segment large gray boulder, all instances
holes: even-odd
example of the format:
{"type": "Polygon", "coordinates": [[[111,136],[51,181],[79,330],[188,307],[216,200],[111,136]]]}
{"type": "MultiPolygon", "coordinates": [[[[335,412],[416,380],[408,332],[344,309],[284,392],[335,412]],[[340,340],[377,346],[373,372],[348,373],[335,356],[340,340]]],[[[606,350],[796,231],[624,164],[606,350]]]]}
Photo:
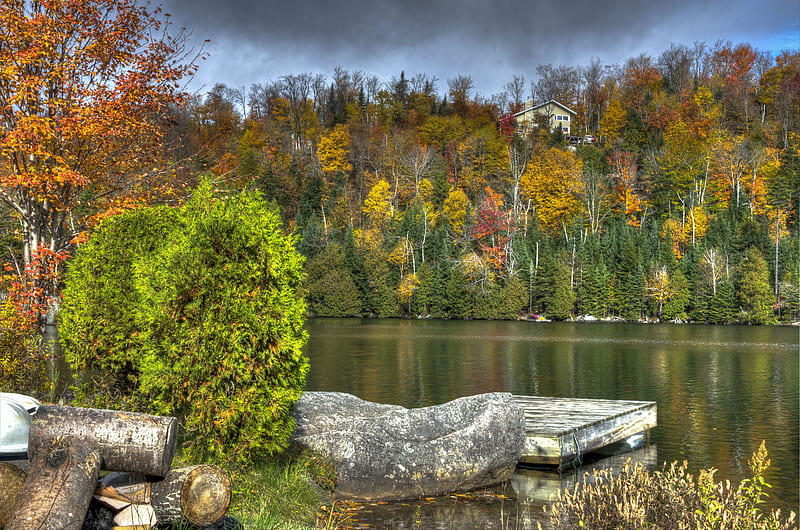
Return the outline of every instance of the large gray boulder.
{"type": "Polygon", "coordinates": [[[524,445],[525,427],[523,409],[513,402],[509,393],[491,393],[460,398],[441,405],[414,409],[368,402],[349,394],[330,392],[305,392],[292,411],[298,425],[292,441],[319,452],[336,465],[337,485],[333,495],[340,497],[375,500],[399,500],[475,489],[507,481],[513,473],[524,445]]]}

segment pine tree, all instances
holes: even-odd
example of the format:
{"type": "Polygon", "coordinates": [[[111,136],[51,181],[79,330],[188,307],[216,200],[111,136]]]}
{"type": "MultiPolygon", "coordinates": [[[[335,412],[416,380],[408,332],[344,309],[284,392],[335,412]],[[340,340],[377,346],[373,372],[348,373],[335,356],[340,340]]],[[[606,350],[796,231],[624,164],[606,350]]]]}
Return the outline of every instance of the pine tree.
{"type": "Polygon", "coordinates": [[[688,319],[687,310],[691,296],[690,284],[680,269],[675,269],[671,274],[669,278],[668,298],[663,307],[663,311],[662,315],[664,320],[669,321],[677,319],[684,321],[688,319]]]}
{"type": "Polygon", "coordinates": [[[582,281],[579,286],[579,307],[582,314],[595,316],[601,318],[607,315],[611,295],[610,290],[610,277],[604,262],[600,261],[587,264],[584,269],[582,281]]]}
{"type": "Polygon", "coordinates": [[[340,245],[334,243],[329,245],[309,261],[306,267],[307,278],[306,283],[306,298],[313,314],[322,317],[350,317],[359,315],[362,309],[362,305],[357,288],[345,265],[345,254],[340,245]]]}
{"type": "Polygon", "coordinates": [[[566,320],[571,317],[575,301],[575,295],[571,281],[571,271],[570,267],[566,261],[567,256],[566,251],[562,251],[553,269],[553,281],[552,285],[553,289],[552,296],[548,304],[548,317],[559,320],[566,320]]]}
{"type": "Polygon", "coordinates": [[[642,315],[644,308],[644,276],[642,271],[639,250],[632,237],[628,237],[623,244],[620,260],[617,266],[616,293],[619,315],[626,320],[638,320],[642,315]]]}
{"type": "Polygon", "coordinates": [[[738,297],[744,321],[754,324],[762,324],[774,322],[773,310],[774,296],[769,279],[769,272],[761,251],[754,247],[750,247],[746,252],[744,258],[739,264],[737,272],[737,279],[738,297]]]}
{"type": "Polygon", "coordinates": [[[497,318],[506,319],[516,319],[518,315],[524,311],[528,303],[527,288],[519,276],[520,275],[516,275],[511,278],[506,280],[504,285],[501,290],[499,313],[497,318]]]}
{"type": "Polygon", "coordinates": [[[473,291],[468,285],[468,281],[463,272],[459,266],[455,266],[451,270],[446,280],[445,285],[446,314],[454,318],[473,318],[475,311],[475,300],[473,291]]]}
{"type": "Polygon", "coordinates": [[[715,324],[729,324],[735,321],[736,313],[736,296],[733,284],[730,280],[725,279],[718,285],[716,294],[711,297],[706,312],[706,321],[715,324]]]}

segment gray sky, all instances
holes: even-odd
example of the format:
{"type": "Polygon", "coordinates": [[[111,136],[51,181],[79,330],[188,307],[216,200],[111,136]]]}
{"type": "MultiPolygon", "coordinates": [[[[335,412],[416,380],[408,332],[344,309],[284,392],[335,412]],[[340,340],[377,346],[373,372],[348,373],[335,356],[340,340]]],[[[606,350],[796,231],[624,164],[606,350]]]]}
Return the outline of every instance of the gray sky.
{"type": "Polygon", "coordinates": [[[447,80],[458,75],[470,75],[479,94],[486,97],[499,92],[514,74],[533,81],[537,64],[585,66],[595,57],[605,64],[619,64],[644,52],[656,57],[673,43],[691,45],[700,40],[711,45],[720,39],[733,43],[748,42],[758,50],[776,53],[783,49],[800,50],[800,1],[796,0],[557,0],[522,1],[518,0],[163,0],[163,6],[177,26],[186,26],[197,41],[212,40],[205,49],[212,55],[200,64],[200,71],[190,88],[203,91],[218,82],[235,87],[267,82],[288,74],[319,73],[329,77],[337,65],[347,70],[360,70],[387,82],[404,71],[408,78],[420,73],[436,78],[440,94],[446,92],[447,80]]]}

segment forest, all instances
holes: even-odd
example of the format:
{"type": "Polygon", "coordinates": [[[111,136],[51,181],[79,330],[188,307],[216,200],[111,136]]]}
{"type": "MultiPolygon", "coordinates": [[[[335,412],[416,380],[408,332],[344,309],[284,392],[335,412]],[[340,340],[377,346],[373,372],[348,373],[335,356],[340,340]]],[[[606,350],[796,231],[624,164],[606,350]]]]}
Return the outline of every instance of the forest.
{"type": "Polygon", "coordinates": [[[166,32],[169,20],[143,7],[124,7],[136,16],[104,19],[105,1],[69,6],[75,13],[22,16],[16,11],[43,6],[22,4],[0,9],[4,28],[0,77],[0,238],[6,256],[2,288],[13,305],[40,322],[57,301],[70,256],[103,220],[123,211],[149,205],[178,205],[186,201],[201,178],[211,178],[219,192],[258,191],[279,210],[285,226],[300,235],[299,250],[306,258],[305,296],[312,316],[507,319],[533,314],[555,320],[592,319],[759,324],[800,321],[800,50],[789,50],[774,56],[744,43],[674,44],[657,56],[637,55],[620,64],[540,65],[509,80],[500,93],[486,97],[476,92],[469,74],[442,81],[424,73],[401,73],[389,80],[335,66],[332,73],[287,74],[243,88],[218,84],[194,96],[184,89],[204,54],[186,51],[187,34],[166,32]],[[575,111],[571,134],[597,139],[576,144],[544,122],[521,130],[513,118],[526,104],[554,100],[575,111]],[[83,19],[83,29],[66,21],[83,19]]]}
{"type": "Polygon", "coordinates": [[[583,318],[761,324],[799,320],[800,242],[798,219],[800,193],[800,53],[790,50],[774,58],[745,44],[673,45],[658,56],[638,55],[619,65],[605,65],[598,59],[587,66],[539,65],[532,83],[517,75],[499,93],[487,99],[474,92],[471,76],[446,80],[446,93],[439,90],[439,80],[423,74],[397,76],[387,83],[362,72],[335,68],[330,79],[321,74],[289,74],[245,89],[217,85],[181,112],[173,130],[192,172],[210,171],[222,186],[257,189],[278,205],[287,224],[301,235],[300,251],[307,257],[307,302],[316,316],[511,319],[531,313],[553,319],[583,318]],[[514,126],[514,115],[527,102],[558,101],[578,113],[571,134],[596,136],[597,142],[574,145],[544,124],[524,132],[514,126]]]}

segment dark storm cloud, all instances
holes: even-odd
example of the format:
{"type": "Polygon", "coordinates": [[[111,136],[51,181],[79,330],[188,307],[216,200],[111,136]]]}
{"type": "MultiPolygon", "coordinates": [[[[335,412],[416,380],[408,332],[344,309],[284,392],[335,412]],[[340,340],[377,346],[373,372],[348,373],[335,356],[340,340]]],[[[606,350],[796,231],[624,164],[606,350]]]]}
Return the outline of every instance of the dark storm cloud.
{"type": "Polygon", "coordinates": [[[335,66],[372,73],[385,81],[405,70],[407,74],[423,73],[440,78],[440,88],[446,86],[446,80],[459,74],[471,75],[477,88],[486,95],[499,90],[515,73],[534,78],[537,64],[583,65],[597,57],[605,64],[617,63],[641,53],[656,55],[674,43],[691,45],[696,41],[714,42],[719,39],[750,42],[756,47],[777,35],[798,35],[800,4],[795,0],[770,0],[756,3],[751,0],[679,0],[668,2],[561,0],[530,2],[519,0],[480,1],[476,0],[271,1],[255,0],[169,0],[163,5],[178,24],[187,26],[197,38],[209,38],[211,57],[201,68],[201,77],[211,83],[218,81],[234,85],[266,82],[286,74],[305,72],[330,74],[335,66]]]}

